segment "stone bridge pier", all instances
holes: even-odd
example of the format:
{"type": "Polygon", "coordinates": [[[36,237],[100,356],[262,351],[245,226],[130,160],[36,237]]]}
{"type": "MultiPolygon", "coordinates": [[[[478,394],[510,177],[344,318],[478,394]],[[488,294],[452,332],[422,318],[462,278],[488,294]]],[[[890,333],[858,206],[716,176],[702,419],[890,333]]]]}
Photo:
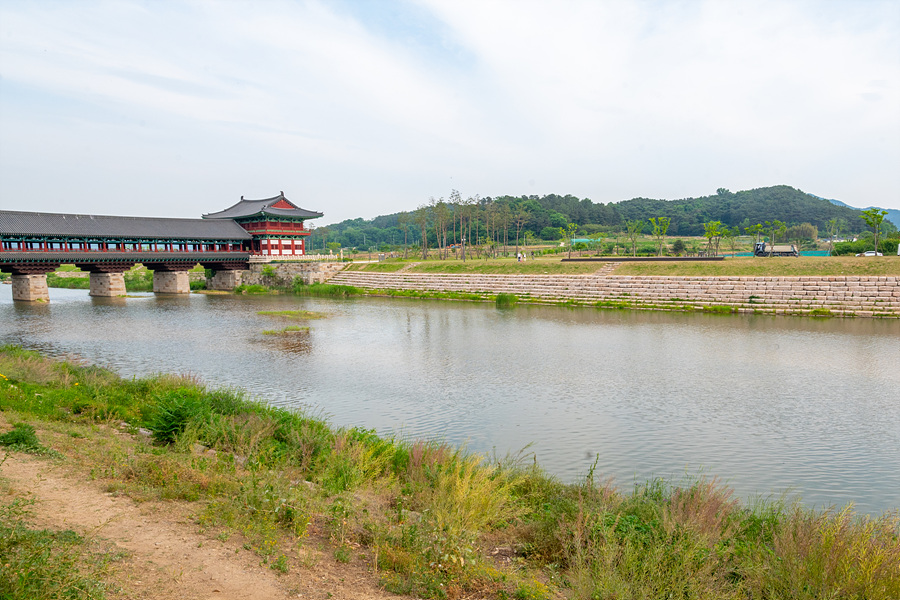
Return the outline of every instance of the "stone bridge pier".
{"type": "Polygon", "coordinates": [[[215,271],[212,277],[209,277],[207,287],[211,290],[215,290],[230,291],[241,284],[242,274],[242,270],[236,269],[224,269],[215,271]]]}
{"type": "Polygon", "coordinates": [[[98,297],[121,297],[126,295],[126,291],[124,279],[124,272],[133,267],[134,263],[126,263],[102,264],[75,264],[81,269],[89,272],[90,282],[89,296],[98,297]]]}
{"type": "Polygon", "coordinates": [[[227,261],[225,262],[201,262],[201,265],[205,268],[213,271],[213,275],[207,278],[207,288],[211,290],[230,291],[242,283],[242,279],[243,271],[247,269],[249,265],[245,262],[239,261],[227,261]]]}
{"type": "Polygon", "coordinates": [[[153,263],[145,264],[146,267],[153,272],[153,292],[161,294],[190,294],[190,281],[188,271],[197,263],[165,262],[162,263],[153,263]]]}
{"type": "Polygon", "coordinates": [[[4,267],[5,271],[11,272],[12,297],[14,301],[49,302],[49,292],[46,279],[46,274],[57,269],[60,264],[15,264],[4,267]]]}

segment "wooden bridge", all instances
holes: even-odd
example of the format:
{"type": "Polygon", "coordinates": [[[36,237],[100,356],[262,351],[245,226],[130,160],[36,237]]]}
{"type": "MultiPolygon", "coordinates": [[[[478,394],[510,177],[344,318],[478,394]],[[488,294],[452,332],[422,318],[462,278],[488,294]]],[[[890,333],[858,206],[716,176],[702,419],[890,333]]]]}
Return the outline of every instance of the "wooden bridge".
{"type": "Polygon", "coordinates": [[[303,222],[307,219],[321,217],[322,213],[304,210],[287,200],[282,192],[279,196],[261,200],[242,200],[230,208],[195,219],[152,218],[7,211],[0,211],[0,271],[12,273],[13,299],[24,301],[49,301],[46,274],[56,270],[62,264],[73,264],[90,273],[90,295],[95,296],[119,296],[125,294],[124,273],[139,262],[153,272],[153,290],[158,293],[189,293],[188,271],[198,264],[215,272],[209,283],[212,289],[232,289],[239,284],[242,270],[248,269],[251,256],[274,258],[302,257],[305,252],[305,239],[310,233],[303,222]]]}

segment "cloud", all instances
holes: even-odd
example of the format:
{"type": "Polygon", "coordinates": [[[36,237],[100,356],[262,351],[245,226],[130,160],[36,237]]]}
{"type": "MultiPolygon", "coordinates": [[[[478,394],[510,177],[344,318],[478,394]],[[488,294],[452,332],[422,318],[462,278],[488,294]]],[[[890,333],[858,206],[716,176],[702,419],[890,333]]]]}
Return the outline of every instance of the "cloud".
{"type": "Polygon", "coordinates": [[[122,211],[117,194],[97,186],[101,180],[132,189],[139,206],[177,211],[172,216],[197,216],[242,195],[265,197],[280,189],[311,200],[327,219],[401,211],[457,187],[465,196],[556,192],[608,201],[637,196],[678,197],[783,183],[859,205],[899,203],[900,174],[900,9],[895,2],[470,2],[426,0],[371,3],[270,0],[266,2],[187,2],[3,3],[0,15],[0,203],[6,207],[25,191],[56,199],[65,190],[69,211],[80,201],[122,211]],[[161,195],[197,195],[179,202],[158,203],[161,195]]]}

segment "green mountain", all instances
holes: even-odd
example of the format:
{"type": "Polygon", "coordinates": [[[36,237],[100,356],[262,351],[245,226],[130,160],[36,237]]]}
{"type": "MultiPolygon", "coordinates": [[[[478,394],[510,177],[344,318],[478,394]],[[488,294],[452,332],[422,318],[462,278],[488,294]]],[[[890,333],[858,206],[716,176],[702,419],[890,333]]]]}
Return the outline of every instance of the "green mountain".
{"type": "Polygon", "coordinates": [[[828,221],[833,218],[844,219],[851,231],[861,231],[864,225],[859,217],[861,211],[845,205],[840,206],[826,200],[785,185],[733,192],[720,188],[716,195],[676,200],[656,200],[640,198],[619,202],[615,206],[624,220],[646,219],[657,215],[672,218],[669,235],[678,236],[703,235],[703,223],[717,220],[726,225],[744,227],[777,219],[789,225],[794,225],[806,222],[814,225],[821,231],[825,231],[828,221]]]}
{"type": "MultiPolygon", "coordinates": [[[[887,214],[885,220],[889,221],[895,225],[900,230],[900,210],[892,209],[886,209],[878,207],[867,207],[861,210],[867,210],[871,208],[878,208],[881,210],[886,210],[887,214]]],[[[854,208],[840,201],[832,199],[825,199],[836,205],[852,208],[854,208]]]]}

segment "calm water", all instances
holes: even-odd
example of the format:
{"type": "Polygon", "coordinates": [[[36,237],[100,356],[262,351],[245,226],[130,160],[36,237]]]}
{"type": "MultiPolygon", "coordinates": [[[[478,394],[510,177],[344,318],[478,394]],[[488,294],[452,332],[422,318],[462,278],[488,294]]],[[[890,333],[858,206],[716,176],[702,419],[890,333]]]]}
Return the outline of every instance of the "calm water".
{"type": "Polygon", "coordinates": [[[876,513],[900,507],[900,321],[747,317],[533,307],[499,310],[490,305],[392,299],[325,300],[278,297],[202,296],[91,300],[83,290],[52,289],[50,305],[12,304],[10,285],[0,287],[0,343],[13,343],[59,355],[74,355],[114,369],[126,376],[162,372],[190,372],[215,386],[238,386],[275,405],[311,409],[339,425],[356,425],[411,437],[439,438],[480,451],[504,454],[530,446],[542,467],[568,481],[584,475],[599,454],[598,470],[626,488],[656,475],[676,480],[701,472],[722,477],[742,496],[788,494],[816,507],[854,501],[859,511],[876,513]],[[289,323],[256,314],[259,310],[301,308],[329,313],[329,318],[311,321],[309,334],[281,339],[260,333],[289,323]]]}

